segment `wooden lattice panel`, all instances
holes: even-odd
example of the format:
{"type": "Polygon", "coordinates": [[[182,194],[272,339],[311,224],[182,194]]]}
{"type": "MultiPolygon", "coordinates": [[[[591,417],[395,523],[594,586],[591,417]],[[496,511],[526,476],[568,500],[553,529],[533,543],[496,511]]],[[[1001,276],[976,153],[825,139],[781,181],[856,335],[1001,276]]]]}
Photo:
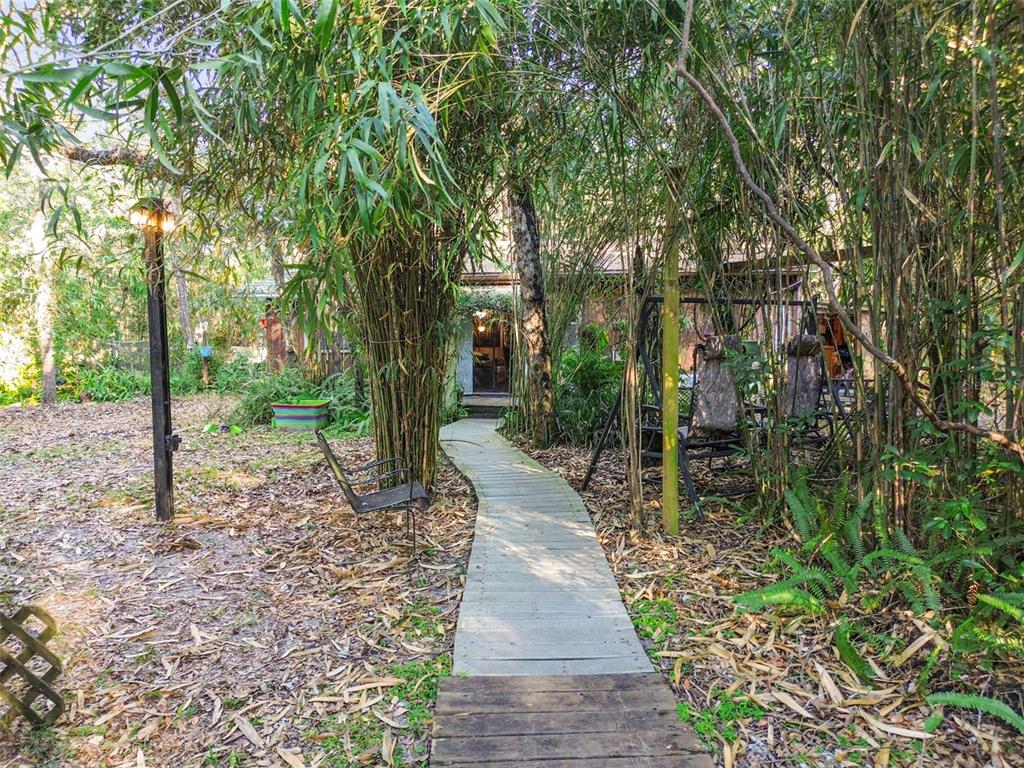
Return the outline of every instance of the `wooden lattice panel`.
{"type": "Polygon", "coordinates": [[[56,623],[47,612],[36,606],[24,606],[12,616],[0,613],[0,700],[8,705],[0,718],[0,722],[8,722],[19,714],[33,725],[51,725],[65,709],[62,697],[51,685],[62,670],[61,661],[45,645],[56,633],[56,623]]]}

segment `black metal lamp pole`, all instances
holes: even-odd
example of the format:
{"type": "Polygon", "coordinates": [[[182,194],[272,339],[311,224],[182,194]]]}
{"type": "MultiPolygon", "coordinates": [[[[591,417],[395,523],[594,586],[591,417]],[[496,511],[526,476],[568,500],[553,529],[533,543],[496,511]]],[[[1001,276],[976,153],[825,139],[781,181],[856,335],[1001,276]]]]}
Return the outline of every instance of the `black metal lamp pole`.
{"type": "Polygon", "coordinates": [[[173,227],[173,218],[159,198],[142,201],[133,211],[133,221],[141,225],[144,238],[144,256],[146,275],[152,405],[154,470],[155,478],[155,512],[157,521],[169,521],[174,513],[173,491],[173,452],[180,445],[180,437],[173,434],[171,420],[165,284],[162,242],[164,231],[173,227]]]}

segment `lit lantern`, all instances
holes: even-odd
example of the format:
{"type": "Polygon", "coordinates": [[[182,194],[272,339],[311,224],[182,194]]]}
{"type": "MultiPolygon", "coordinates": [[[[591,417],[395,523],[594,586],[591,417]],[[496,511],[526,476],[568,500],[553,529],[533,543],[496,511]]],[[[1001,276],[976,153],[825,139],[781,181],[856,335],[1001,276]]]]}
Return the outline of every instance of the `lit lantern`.
{"type": "Polygon", "coordinates": [[[167,207],[161,198],[144,198],[134,205],[130,211],[129,222],[145,231],[157,231],[163,234],[171,233],[177,225],[174,215],[167,207]]]}

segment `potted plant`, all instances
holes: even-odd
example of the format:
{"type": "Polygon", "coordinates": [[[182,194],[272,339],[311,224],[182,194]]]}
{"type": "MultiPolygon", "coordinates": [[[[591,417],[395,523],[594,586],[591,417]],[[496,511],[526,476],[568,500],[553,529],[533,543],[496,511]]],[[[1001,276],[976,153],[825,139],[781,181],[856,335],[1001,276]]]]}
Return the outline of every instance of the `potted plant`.
{"type": "Polygon", "coordinates": [[[326,426],[329,419],[328,408],[331,400],[323,399],[299,399],[288,403],[275,403],[271,404],[274,416],[273,423],[277,428],[287,431],[312,431],[326,426]]]}

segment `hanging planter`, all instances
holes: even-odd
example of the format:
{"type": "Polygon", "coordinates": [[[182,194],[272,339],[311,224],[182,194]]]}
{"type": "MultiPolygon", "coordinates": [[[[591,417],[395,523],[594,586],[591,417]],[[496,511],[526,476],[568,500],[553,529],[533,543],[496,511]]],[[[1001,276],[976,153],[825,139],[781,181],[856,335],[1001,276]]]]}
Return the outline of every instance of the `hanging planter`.
{"type": "Polygon", "coordinates": [[[276,427],[285,431],[312,431],[326,426],[329,418],[328,413],[329,400],[310,400],[300,400],[290,403],[276,403],[271,405],[274,416],[273,423],[276,427]]]}

